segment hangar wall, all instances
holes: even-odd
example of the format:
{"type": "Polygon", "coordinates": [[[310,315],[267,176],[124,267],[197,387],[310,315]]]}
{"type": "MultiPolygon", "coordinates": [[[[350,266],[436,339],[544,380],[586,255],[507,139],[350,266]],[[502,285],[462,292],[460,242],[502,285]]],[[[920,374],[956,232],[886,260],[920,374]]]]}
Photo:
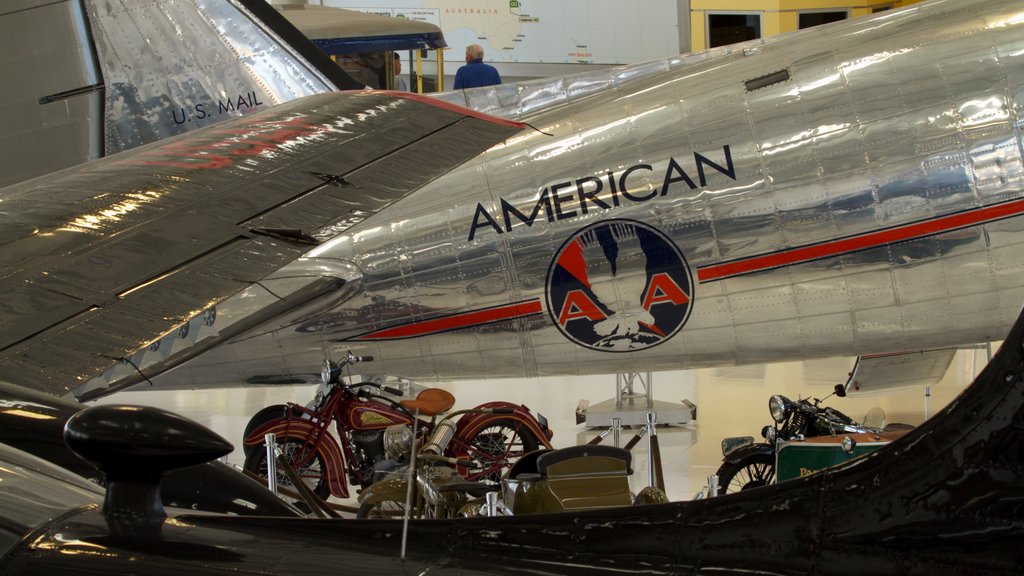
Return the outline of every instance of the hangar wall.
{"type": "MultiPolygon", "coordinates": [[[[759,26],[758,35],[748,38],[737,38],[736,41],[772,36],[801,29],[801,16],[818,15],[826,16],[836,12],[845,12],[847,18],[854,18],[889,9],[898,8],[916,3],[923,0],[664,0],[676,3],[678,16],[679,53],[698,52],[714,46],[708,41],[709,17],[732,17],[747,16],[757,20],[759,26]]],[[[519,81],[543,77],[562,76],[608,67],[608,64],[499,63],[493,63],[506,81],[519,81]]],[[[461,52],[462,46],[451,46],[450,50],[461,52]]],[[[451,79],[445,84],[451,86],[451,79]]],[[[454,74],[454,68],[448,72],[454,74]]]]}
{"type": "MultiPolygon", "coordinates": [[[[657,58],[671,56],[677,53],[696,52],[713,46],[708,42],[709,16],[727,21],[747,17],[756,21],[757,37],[765,37],[797,30],[801,27],[801,16],[805,19],[805,26],[829,21],[829,14],[842,11],[846,17],[853,18],[886,9],[896,8],[915,3],[922,0],[655,0],[647,6],[674,6],[677,17],[677,40],[673,38],[671,50],[650,57],[657,58]]],[[[505,82],[511,82],[545,77],[562,76],[596,70],[614,65],[610,62],[572,63],[546,61],[500,61],[503,59],[485,56],[485,60],[497,67],[505,82]]],[[[385,5],[397,9],[429,5],[418,0],[308,0],[308,3],[352,9],[366,9],[379,8],[385,5]]],[[[454,36],[448,39],[449,47],[446,56],[446,86],[450,86],[462,58],[463,42],[454,40],[454,36]]],[[[579,26],[588,26],[593,19],[588,15],[579,15],[579,26]]],[[[464,0],[468,9],[481,9],[482,4],[464,0]]],[[[528,0],[522,4],[524,11],[531,10],[531,3],[542,0],[528,0]]],[[[461,4],[462,0],[444,0],[444,6],[461,4]]],[[[443,14],[439,26],[448,33],[443,14]]],[[[627,0],[607,0],[611,2],[627,2],[627,0]]],[[[288,0],[272,0],[279,3],[288,0]]],[[[745,37],[734,41],[750,39],[745,37]]]]}
{"type": "MultiPolygon", "coordinates": [[[[897,8],[918,2],[918,0],[679,0],[680,26],[689,25],[689,51],[695,52],[715,46],[709,39],[709,18],[715,16],[726,16],[734,18],[745,14],[759,21],[759,38],[795,31],[801,28],[801,15],[822,14],[845,12],[847,18],[854,18],[893,8],[897,8]],[[684,13],[688,22],[683,24],[684,13]],[[685,11],[683,4],[689,4],[685,11]]],[[[681,34],[680,51],[685,51],[686,44],[681,34]]]]}

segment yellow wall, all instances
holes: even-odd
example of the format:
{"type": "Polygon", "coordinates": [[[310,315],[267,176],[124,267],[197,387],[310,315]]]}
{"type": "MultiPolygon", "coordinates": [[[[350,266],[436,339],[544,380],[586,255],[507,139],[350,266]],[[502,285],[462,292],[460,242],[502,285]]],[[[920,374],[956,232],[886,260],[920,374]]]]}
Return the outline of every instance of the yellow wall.
{"type": "Polygon", "coordinates": [[[851,18],[871,14],[872,8],[890,5],[896,9],[922,0],[691,0],[690,26],[691,30],[691,51],[699,51],[707,49],[706,13],[732,12],[751,13],[761,13],[762,17],[761,28],[762,37],[798,30],[798,13],[803,11],[830,10],[849,10],[851,18]]]}

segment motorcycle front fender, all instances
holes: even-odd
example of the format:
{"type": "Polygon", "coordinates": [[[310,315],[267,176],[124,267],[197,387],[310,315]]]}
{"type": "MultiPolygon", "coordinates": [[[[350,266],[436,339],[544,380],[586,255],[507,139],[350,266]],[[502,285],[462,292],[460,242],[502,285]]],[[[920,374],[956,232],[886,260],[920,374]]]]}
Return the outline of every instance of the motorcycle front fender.
{"type": "Polygon", "coordinates": [[[360,504],[369,503],[377,503],[386,501],[401,502],[405,502],[407,497],[408,483],[407,479],[397,478],[389,478],[376,482],[363,490],[359,495],[357,499],[360,504]]]}
{"type": "Polygon", "coordinates": [[[469,413],[462,416],[457,422],[456,437],[464,441],[472,438],[475,434],[495,421],[504,420],[513,420],[527,427],[545,448],[552,448],[550,441],[551,431],[542,426],[538,420],[526,406],[504,401],[493,401],[476,406],[475,409],[506,408],[513,410],[511,414],[489,414],[469,413]]]}
{"type": "MultiPolygon", "coordinates": [[[[248,439],[256,428],[261,426],[271,421],[278,420],[286,416],[287,405],[280,404],[265,407],[252,416],[246,426],[242,434],[243,439],[248,439]]],[[[243,443],[243,453],[247,456],[260,445],[261,442],[247,443],[243,443]]]]}
{"type": "Polygon", "coordinates": [[[721,441],[721,450],[724,457],[728,457],[729,454],[738,449],[754,443],[754,438],[751,436],[744,436],[740,437],[730,437],[726,438],[721,441]]]}
{"type": "MultiPolygon", "coordinates": [[[[317,431],[313,421],[307,419],[295,418],[290,419],[282,417],[263,423],[250,432],[243,440],[247,450],[264,442],[265,433],[275,433],[278,443],[293,440],[305,442],[317,431]]],[[[331,495],[341,498],[349,497],[347,482],[344,471],[345,467],[344,457],[337,443],[330,434],[323,434],[316,449],[324,464],[326,478],[331,495]]]]}
{"type": "Polygon", "coordinates": [[[756,443],[743,446],[732,451],[722,459],[724,463],[734,464],[751,456],[764,454],[774,457],[775,453],[774,446],[766,443],[756,443]]]}

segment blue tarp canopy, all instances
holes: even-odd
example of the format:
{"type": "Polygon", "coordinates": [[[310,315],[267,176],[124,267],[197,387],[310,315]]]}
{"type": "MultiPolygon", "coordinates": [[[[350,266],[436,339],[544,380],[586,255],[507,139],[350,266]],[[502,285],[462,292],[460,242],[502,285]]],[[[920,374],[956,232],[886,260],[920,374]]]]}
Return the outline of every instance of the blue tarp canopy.
{"type": "Polygon", "coordinates": [[[345,54],[415,49],[430,49],[443,48],[447,46],[442,32],[438,26],[426,22],[321,6],[305,4],[278,6],[283,16],[327,54],[345,54]]]}

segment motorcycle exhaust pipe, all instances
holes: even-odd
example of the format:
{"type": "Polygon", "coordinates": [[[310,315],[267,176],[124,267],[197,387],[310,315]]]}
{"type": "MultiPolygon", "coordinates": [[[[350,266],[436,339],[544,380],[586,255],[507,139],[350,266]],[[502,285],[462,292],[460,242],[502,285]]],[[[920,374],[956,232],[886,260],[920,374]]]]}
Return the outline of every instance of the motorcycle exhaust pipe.
{"type": "Polygon", "coordinates": [[[444,453],[448,445],[455,435],[456,431],[456,423],[450,419],[446,419],[439,423],[435,428],[427,442],[422,449],[423,452],[440,456],[444,453]]]}

